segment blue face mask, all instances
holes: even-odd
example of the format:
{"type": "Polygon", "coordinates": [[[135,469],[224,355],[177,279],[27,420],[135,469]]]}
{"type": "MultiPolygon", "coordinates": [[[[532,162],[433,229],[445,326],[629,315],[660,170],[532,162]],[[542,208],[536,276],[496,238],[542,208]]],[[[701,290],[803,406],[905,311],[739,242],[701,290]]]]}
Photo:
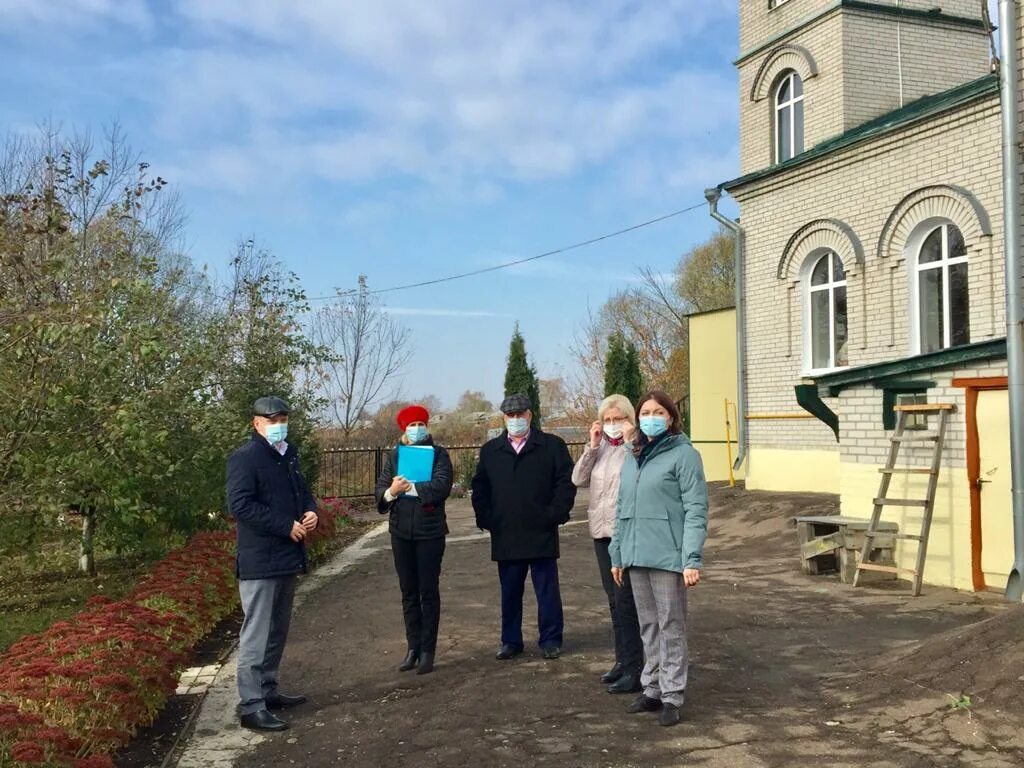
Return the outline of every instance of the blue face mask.
{"type": "Polygon", "coordinates": [[[429,434],[426,425],[421,425],[415,426],[411,425],[406,428],[406,436],[409,443],[412,444],[418,443],[425,439],[429,434]]]}
{"type": "Polygon", "coordinates": [[[271,424],[267,426],[266,433],[266,439],[272,444],[280,443],[286,439],[288,432],[288,426],[286,422],[282,424],[271,424]]]}
{"type": "Polygon", "coordinates": [[[506,419],[506,426],[510,435],[517,437],[525,435],[529,427],[528,420],[524,417],[510,417],[506,419]]]}
{"type": "Polygon", "coordinates": [[[662,416],[641,416],[639,419],[639,426],[642,432],[649,438],[655,438],[666,432],[668,425],[668,421],[666,417],[662,416]]]}

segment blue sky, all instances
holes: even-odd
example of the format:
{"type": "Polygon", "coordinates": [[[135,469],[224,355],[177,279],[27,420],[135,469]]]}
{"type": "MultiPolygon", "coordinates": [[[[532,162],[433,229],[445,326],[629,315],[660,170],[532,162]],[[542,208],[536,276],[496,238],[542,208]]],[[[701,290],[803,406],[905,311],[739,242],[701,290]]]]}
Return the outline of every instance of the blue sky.
{"type": "MultiPolygon", "coordinates": [[[[311,295],[352,287],[361,272],[375,289],[461,272],[529,255],[611,231],[702,201],[703,188],[732,177],[737,171],[736,13],[734,4],[701,0],[526,1],[513,3],[305,0],[0,0],[0,36],[5,66],[0,69],[0,125],[11,131],[30,130],[41,121],[98,131],[115,119],[156,171],[181,192],[189,214],[187,248],[194,260],[222,270],[238,238],[253,236],[297,272],[311,295]]],[[[542,377],[572,372],[568,346],[586,311],[634,278],[638,264],[668,272],[683,252],[714,230],[704,209],[622,238],[502,272],[382,297],[412,333],[415,347],[400,390],[408,398],[434,393],[450,406],[465,388],[500,398],[508,338],[517,319],[542,377]]]]}

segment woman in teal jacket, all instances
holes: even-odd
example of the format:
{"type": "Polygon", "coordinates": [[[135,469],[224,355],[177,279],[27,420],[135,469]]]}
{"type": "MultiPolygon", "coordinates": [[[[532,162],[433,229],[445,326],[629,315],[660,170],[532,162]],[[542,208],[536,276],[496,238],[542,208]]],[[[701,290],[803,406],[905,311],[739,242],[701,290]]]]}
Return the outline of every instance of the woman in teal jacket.
{"type": "Polygon", "coordinates": [[[634,447],[634,457],[623,462],[615,526],[609,549],[613,579],[621,585],[625,569],[629,571],[640,626],[646,661],[641,680],[644,691],[626,710],[632,713],[660,711],[660,724],[673,726],[680,721],[679,709],[684,699],[688,668],[686,629],[686,607],[687,589],[699,583],[703,562],[702,555],[707,527],[708,499],[701,458],[681,429],[679,411],[666,393],[654,390],[641,399],[638,409],[640,435],[634,447]]]}

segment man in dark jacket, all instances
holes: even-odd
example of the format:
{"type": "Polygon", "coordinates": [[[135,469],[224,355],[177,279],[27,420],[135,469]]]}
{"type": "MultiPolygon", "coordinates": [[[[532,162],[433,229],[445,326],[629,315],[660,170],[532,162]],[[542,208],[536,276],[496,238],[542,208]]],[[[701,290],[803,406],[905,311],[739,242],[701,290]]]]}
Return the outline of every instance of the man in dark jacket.
{"type": "Polygon", "coordinates": [[[560,655],[563,636],[563,616],[558,577],[559,538],[558,527],[568,521],[577,490],[571,479],[573,462],[563,439],[532,427],[532,404],[525,394],[512,394],[500,404],[505,417],[506,430],[481,448],[478,466],[472,482],[472,501],[478,527],[490,531],[492,559],[497,560],[502,600],[502,645],[496,656],[500,660],[509,659],[523,652],[522,621],[522,602],[527,572],[531,574],[538,605],[539,642],[544,658],[553,659],[560,655]]]}
{"type": "Polygon", "coordinates": [[[287,729],[287,724],[267,710],[303,704],[304,696],[286,696],[278,691],[277,676],[289,628],[297,574],[307,572],[305,536],[317,526],[316,504],[299,469],[297,450],[286,442],[289,406],[280,397],[259,397],[254,403],[253,434],[249,442],[232,453],[227,465],[227,500],[231,513],[237,522],[237,549],[236,568],[244,616],[239,638],[237,681],[240,699],[241,725],[255,730],[274,731],[287,729]]]}

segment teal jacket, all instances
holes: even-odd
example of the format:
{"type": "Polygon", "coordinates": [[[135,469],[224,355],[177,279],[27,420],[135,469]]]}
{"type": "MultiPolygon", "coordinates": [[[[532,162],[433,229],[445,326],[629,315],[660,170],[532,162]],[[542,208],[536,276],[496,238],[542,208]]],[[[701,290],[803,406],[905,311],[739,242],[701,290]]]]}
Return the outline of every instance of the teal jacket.
{"type": "Polygon", "coordinates": [[[622,468],[615,526],[609,549],[612,566],[621,568],[642,567],[681,572],[686,568],[703,568],[702,554],[707,530],[708,498],[701,457],[685,435],[667,435],[659,440],[640,464],[637,458],[628,456],[622,468]]]}

